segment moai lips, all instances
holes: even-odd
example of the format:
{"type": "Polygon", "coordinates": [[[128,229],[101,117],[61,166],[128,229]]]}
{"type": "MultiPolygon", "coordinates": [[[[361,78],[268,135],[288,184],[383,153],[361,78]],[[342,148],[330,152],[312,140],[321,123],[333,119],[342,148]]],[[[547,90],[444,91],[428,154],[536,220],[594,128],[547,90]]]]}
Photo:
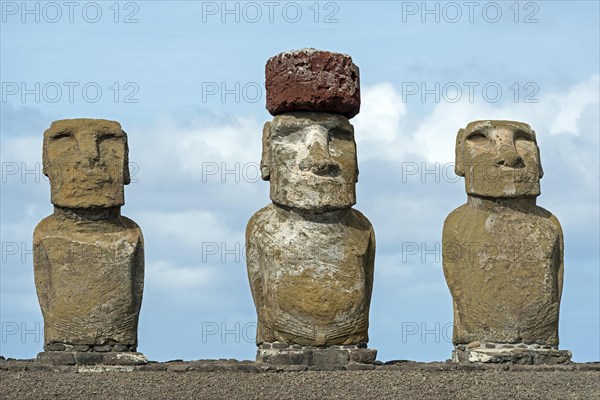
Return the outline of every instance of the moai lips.
{"type": "Polygon", "coordinates": [[[557,360],[568,361],[570,354],[558,351],[558,318],[563,279],[563,236],[559,222],[550,212],[536,205],[536,198],[540,193],[539,182],[542,172],[535,133],[527,124],[511,121],[474,121],[458,132],[456,146],[456,173],[465,178],[468,201],[449,215],[444,223],[443,236],[443,268],[454,303],[454,327],[455,361],[504,362],[508,360],[531,363],[553,362],[557,360]],[[545,345],[544,354],[534,352],[545,345]]]}

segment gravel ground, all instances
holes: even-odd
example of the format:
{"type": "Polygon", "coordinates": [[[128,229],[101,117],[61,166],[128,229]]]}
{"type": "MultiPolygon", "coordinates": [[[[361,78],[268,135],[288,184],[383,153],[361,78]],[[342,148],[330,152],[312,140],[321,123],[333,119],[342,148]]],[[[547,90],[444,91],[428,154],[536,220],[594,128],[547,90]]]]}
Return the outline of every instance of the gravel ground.
{"type": "Polygon", "coordinates": [[[0,371],[0,399],[320,399],[359,399],[363,400],[379,398],[408,400],[417,399],[600,399],[600,370],[526,370],[442,371],[422,370],[417,367],[386,371],[319,371],[254,373],[234,372],[164,372],[150,371],[87,373],[32,371],[0,371]]]}

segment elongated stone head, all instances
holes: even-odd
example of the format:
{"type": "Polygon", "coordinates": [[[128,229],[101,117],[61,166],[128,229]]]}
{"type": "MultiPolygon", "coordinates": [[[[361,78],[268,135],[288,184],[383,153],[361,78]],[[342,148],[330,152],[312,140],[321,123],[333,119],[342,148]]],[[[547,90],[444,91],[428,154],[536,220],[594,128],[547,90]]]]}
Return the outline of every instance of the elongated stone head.
{"type": "Polygon", "coordinates": [[[465,177],[466,192],[471,195],[490,197],[505,197],[538,196],[540,192],[540,179],[543,174],[535,133],[530,126],[522,122],[495,120],[484,120],[469,123],[466,128],[459,130],[456,141],[456,151],[455,174],[465,177]]]}
{"type": "Polygon", "coordinates": [[[303,49],[279,54],[268,60],[266,67],[267,108],[274,117],[272,121],[265,124],[263,131],[263,149],[261,165],[262,179],[271,181],[270,196],[274,203],[309,212],[321,212],[349,208],[356,203],[355,189],[358,173],[354,128],[348,120],[358,113],[360,106],[360,89],[358,68],[348,55],[312,49],[303,49]]]}
{"type": "Polygon", "coordinates": [[[104,208],[124,205],[124,185],[129,183],[128,153],[127,136],[118,122],[98,119],[69,119],[56,121],[44,132],[43,153],[43,173],[49,177],[51,188],[51,200],[54,205],[72,208],[104,208]]]}
{"type": "Polygon", "coordinates": [[[355,190],[358,174],[354,129],[347,118],[339,114],[304,112],[281,114],[265,124],[263,135],[263,154],[261,162],[261,171],[263,179],[270,180],[270,199],[275,203],[310,212],[320,212],[352,207],[356,202],[355,190]]]}

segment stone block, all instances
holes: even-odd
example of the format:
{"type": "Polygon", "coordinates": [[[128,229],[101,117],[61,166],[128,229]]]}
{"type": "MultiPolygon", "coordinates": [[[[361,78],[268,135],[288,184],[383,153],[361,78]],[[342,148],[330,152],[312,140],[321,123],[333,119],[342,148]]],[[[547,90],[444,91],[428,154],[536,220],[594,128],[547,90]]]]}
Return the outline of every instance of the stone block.
{"type": "Polygon", "coordinates": [[[68,352],[42,352],[37,355],[37,362],[56,365],[76,365],[75,360],[72,353],[68,352]]]}
{"type": "Polygon", "coordinates": [[[283,52],[269,59],[265,67],[266,75],[266,108],[273,115],[296,111],[313,111],[342,114],[348,118],[355,116],[360,111],[360,93],[359,70],[349,55],[313,49],[302,49],[297,51],[283,52]]]}

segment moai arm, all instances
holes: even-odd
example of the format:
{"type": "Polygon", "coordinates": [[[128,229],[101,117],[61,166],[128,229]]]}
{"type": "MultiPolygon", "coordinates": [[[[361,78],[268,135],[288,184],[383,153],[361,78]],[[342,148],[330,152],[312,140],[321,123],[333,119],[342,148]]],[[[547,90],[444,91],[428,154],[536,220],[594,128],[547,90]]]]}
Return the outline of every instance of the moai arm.
{"type": "Polygon", "coordinates": [[[558,238],[559,242],[557,248],[558,254],[556,255],[557,259],[557,281],[558,291],[557,289],[558,297],[558,301],[560,302],[562,295],[563,282],[564,272],[564,244],[563,233],[562,228],[557,218],[553,215],[551,215],[551,221],[556,228],[558,232],[558,238]]]}
{"type": "Polygon", "coordinates": [[[144,240],[143,235],[141,229],[132,220],[126,219],[136,226],[138,233],[138,241],[136,247],[136,251],[133,262],[134,267],[136,271],[133,282],[134,287],[133,288],[134,295],[133,298],[136,302],[134,305],[134,310],[140,310],[143,295],[144,281],[145,269],[144,246],[144,240]]]}
{"type": "Polygon", "coordinates": [[[366,289],[367,304],[370,305],[372,294],[373,285],[374,269],[375,260],[376,246],[375,233],[373,228],[371,225],[369,236],[369,243],[367,253],[367,261],[365,267],[366,286],[365,291],[366,289]]]}
{"type": "Polygon", "coordinates": [[[467,276],[469,276],[469,272],[461,262],[469,257],[470,247],[464,248],[458,244],[461,230],[461,221],[464,210],[464,205],[450,213],[444,222],[442,237],[442,262],[443,272],[452,298],[453,308],[454,327],[452,340],[455,345],[461,341],[461,322],[456,301],[460,298],[463,291],[465,283],[468,282],[467,276]]]}
{"type": "Polygon", "coordinates": [[[447,284],[454,299],[456,294],[456,292],[460,286],[460,270],[457,266],[457,261],[460,259],[461,255],[466,256],[468,255],[461,253],[465,250],[460,249],[457,241],[456,234],[458,221],[457,219],[460,214],[461,206],[448,216],[444,222],[442,237],[442,260],[443,270],[447,284]]]}
{"type": "Polygon", "coordinates": [[[48,291],[50,290],[49,271],[50,266],[47,258],[47,254],[43,244],[41,231],[43,228],[44,220],[34,229],[33,242],[33,258],[35,283],[38,299],[43,315],[46,315],[48,308],[48,291]]]}
{"type": "MultiPolygon", "coordinates": [[[[262,314],[264,307],[263,275],[260,268],[262,256],[257,240],[256,223],[258,213],[254,214],[248,223],[246,231],[246,255],[247,271],[252,295],[256,308],[258,319],[258,329],[261,329],[263,318],[262,314]]],[[[260,332],[257,331],[256,339],[258,343],[262,336],[260,332]]]]}

